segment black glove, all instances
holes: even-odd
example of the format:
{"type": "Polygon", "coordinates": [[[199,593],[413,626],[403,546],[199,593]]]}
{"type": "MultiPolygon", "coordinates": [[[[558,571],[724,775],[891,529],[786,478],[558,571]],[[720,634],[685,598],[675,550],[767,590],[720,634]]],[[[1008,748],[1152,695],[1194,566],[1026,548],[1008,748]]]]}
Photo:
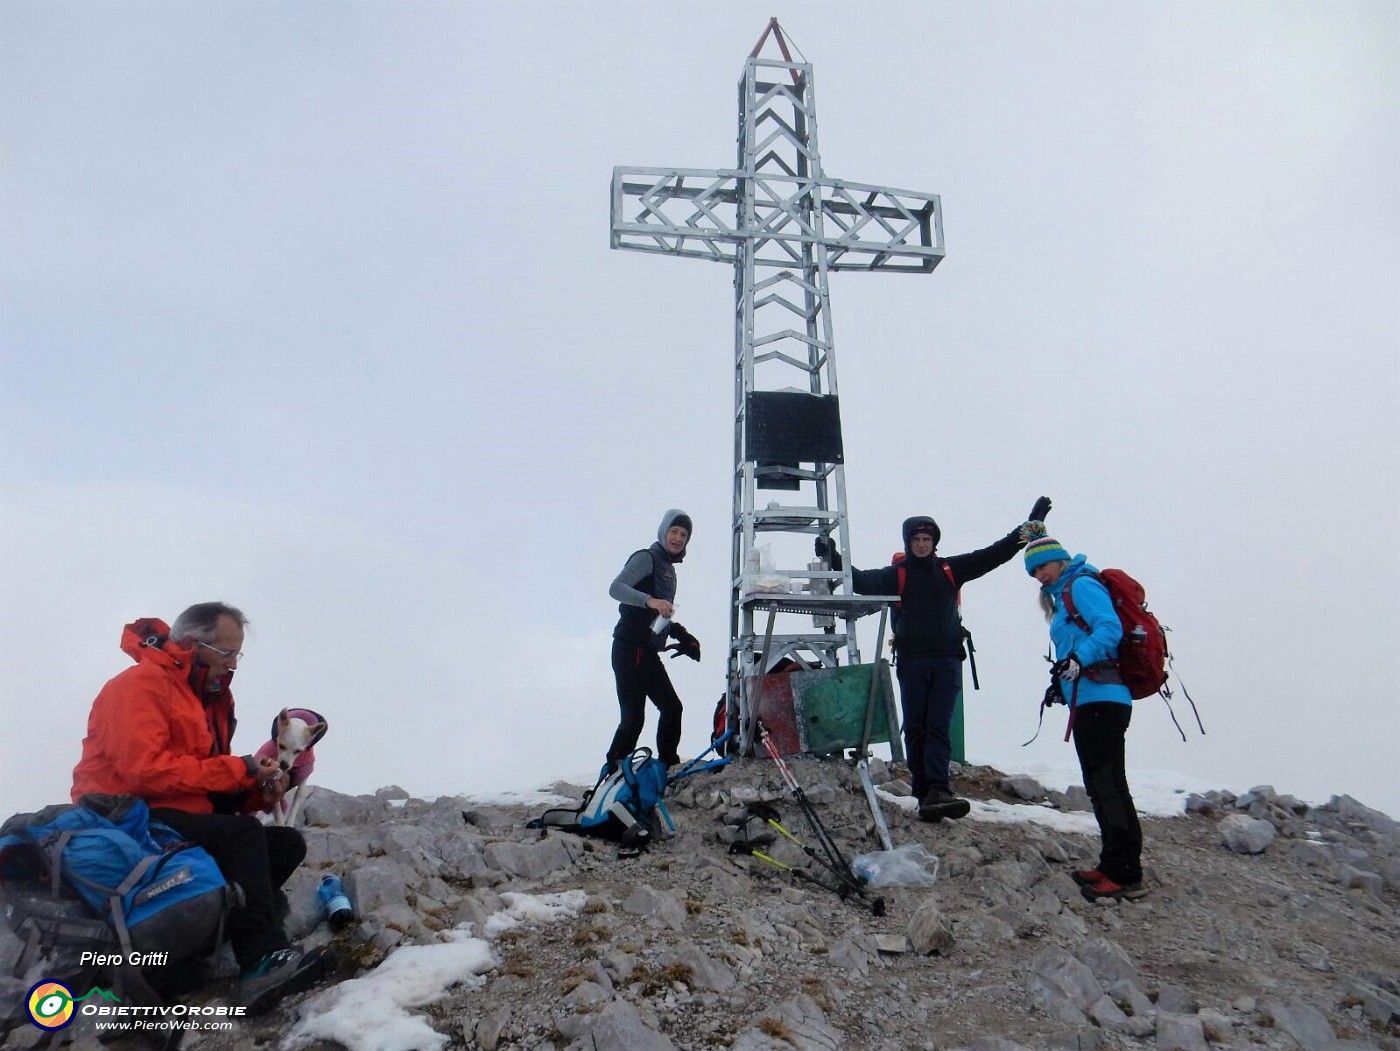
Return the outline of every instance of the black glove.
{"type": "Polygon", "coordinates": [[[842,558],[834,542],[830,537],[818,535],[814,540],[814,552],[817,558],[826,560],[831,569],[838,571],[842,569],[842,558]]]}
{"type": "Polygon", "coordinates": [[[1077,660],[1072,656],[1059,661],[1052,665],[1051,673],[1064,682],[1072,682],[1079,677],[1082,668],[1077,660]]]}
{"type": "Polygon", "coordinates": [[[1041,496],[1035,502],[1028,518],[1029,521],[1039,521],[1043,522],[1051,510],[1052,506],[1051,499],[1046,496],[1041,496]]]}
{"type": "Polygon", "coordinates": [[[701,660],[701,650],[699,641],[682,626],[673,622],[669,629],[670,636],[676,640],[676,645],[667,648],[676,650],[672,655],[672,659],[684,655],[698,662],[701,660]]]}

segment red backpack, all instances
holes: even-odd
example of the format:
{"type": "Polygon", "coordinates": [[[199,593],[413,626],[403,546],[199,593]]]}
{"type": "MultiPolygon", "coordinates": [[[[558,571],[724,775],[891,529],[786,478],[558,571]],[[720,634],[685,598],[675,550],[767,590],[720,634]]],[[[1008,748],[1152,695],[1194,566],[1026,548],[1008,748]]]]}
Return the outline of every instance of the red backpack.
{"type": "MultiPolygon", "coordinates": [[[[1166,691],[1167,663],[1170,657],[1165,631],[1155,615],[1147,607],[1144,587],[1135,579],[1121,569],[1105,569],[1100,571],[1078,574],[1096,579],[1105,586],[1122,625],[1123,634],[1116,661],[1119,672],[1133,699],[1140,699],[1166,691]]],[[[1087,632],[1089,626],[1078,613],[1072,599],[1072,579],[1062,594],[1065,610],[1070,620],[1087,632]]]]}
{"type": "MultiPolygon", "coordinates": [[[[975,655],[976,651],[970,631],[962,624],[962,635],[970,667],[970,671],[974,689],[980,689],[977,672],[975,655]]],[[[900,551],[892,555],[891,565],[897,569],[897,593],[902,600],[906,581],[906,552],[900,551]]],[[[961,625],[961,592],[947,558],[939,557],[938,561],[950,584],[954,589],[959,622],[961,625]]],[[[891,650],[897,654],[898,644],[897,636],[892,635],[890,642],[891,650]]],[[[896,603],[896,610],[902,609],[902,602],[896,603]]]]}

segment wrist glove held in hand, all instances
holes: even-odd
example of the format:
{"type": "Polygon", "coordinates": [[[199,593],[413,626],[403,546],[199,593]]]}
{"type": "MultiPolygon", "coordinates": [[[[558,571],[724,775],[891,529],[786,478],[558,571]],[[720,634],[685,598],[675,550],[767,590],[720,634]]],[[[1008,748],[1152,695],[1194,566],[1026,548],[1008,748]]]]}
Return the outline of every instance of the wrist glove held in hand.
{"type": "Polygon", "coordinates": [[[831,569],[838,571],[842,569],[842,560],[834,542],[829,537],[819,536],[814,539],[814,552],[817,558],[826,560],[831,569]]]}
{"type": "Polygon", "coordinates": [[[701,660],[701,652],[699,640],[680,625],[673,622],[669,629],[670,636],[677,641],[673,647],[667,647],[675,650],[671,658],[684,655],[698,662],[701,660]]]}

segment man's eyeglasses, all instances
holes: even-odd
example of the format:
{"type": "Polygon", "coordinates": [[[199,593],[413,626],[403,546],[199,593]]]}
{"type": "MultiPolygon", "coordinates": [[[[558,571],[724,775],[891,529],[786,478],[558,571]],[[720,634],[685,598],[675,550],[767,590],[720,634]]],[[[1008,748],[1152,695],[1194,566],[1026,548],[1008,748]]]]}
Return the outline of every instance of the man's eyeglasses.
{"type": "Polygon", "coordinates": [[[198,645],[212,651],[225,661],[237,661],[242,659],[244,655],[241,651],[228,650],[219,648],[199,640],[195,640],[198,645]]]}

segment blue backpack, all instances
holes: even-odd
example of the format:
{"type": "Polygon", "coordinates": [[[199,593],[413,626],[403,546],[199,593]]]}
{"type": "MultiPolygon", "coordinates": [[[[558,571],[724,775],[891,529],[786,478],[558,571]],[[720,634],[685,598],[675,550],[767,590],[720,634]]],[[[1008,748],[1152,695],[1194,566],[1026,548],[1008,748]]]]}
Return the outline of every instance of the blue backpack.
{"type": "Polygon", "coordinates": [[[649,748],[637,749],[610,774],[607,763],[603,766],[597,783],[585,796],[579,808],[552,808],[526,826],[533,828],[551,828],[620,842],[626,846],[646,847],[654,836],[653,811],[657,811],[668,827],[674,827],[663,800],[667,782],[666,766],[653,756],[649,748]]]}
{"type": "Polygon", "coordinates": [[[207,851],[185,841],[172,828],[150,821],[147,803],[135,797],[89,794],[75,804],[54,805],[32,814],[17,814],[0,826],[0,897],[8,924],[25,944],[12,973],[21,976],[37,954],[68,967],[85,950],[121,961],[113,965],[115,981],[133,1000],[161,1001],[146,979],[157,964],[132,963],[133,954],[143,954],[167,968],[214,952],[222,939],[224,922],[241,893],[227,882],[207,851]]]}

